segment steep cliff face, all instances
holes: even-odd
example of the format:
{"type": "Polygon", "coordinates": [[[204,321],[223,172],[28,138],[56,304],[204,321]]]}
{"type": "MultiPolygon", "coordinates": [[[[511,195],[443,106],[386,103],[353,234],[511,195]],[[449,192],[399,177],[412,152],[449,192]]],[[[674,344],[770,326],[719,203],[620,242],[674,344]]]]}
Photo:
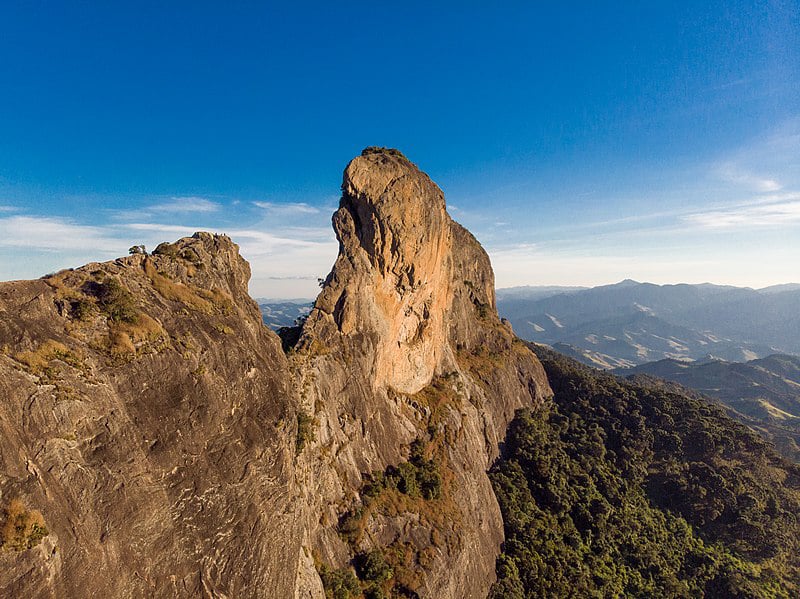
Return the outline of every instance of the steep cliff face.
{"type": "Polygon", "coordinates": [[[0,551],[0,596],[30,597],[255,595],[265,588],[292,589],[302,523],[294,514],[292,402],[287,361],[276,338],[262,327],[257,307],[247,296],[248,266],[228,238],[200,234],[165,248],[162,255],[127,257],[38,280],[0,284],[0,438],[0,506],[16,498],[42,514],[49,535],[28,551],[0,551]]]}
{"type": "Polygon", "coordinates": [[[392,567],[395,592],[408,589],[427,597],[485,597],[494,575],[494,559],[502,539],[502,519],[486,473],[517,407],[537,405],[550,391],[540,363],[496,316],[493,275],[487,255],[474,238],[447,215],[442,191],[400,153],[368,149],[348,165],[344,176],[342,200],[333,220],[340,244],[340,254],[305,325],[295,360],[302,362],[301,370],[314,379],[302,401],[317,420],[319,433],[313,451],[309,452],[309,476],[326,522],[340,521],[339,528],[321,527],[310,539],[321,561],[341,566],[353,557],[380,550],[392,567]],[[415,476],[410,467],[395,485],[391,467],[410,459],[440,474],[439,493],[420,498],[403,490],[403,476],[415,476]],[[423,457],[409,458],[412,445],[423,457]]]}
{"type": "Polygon", "coordinates": [[[229,238],[203,234],[160,246],[153,256],[137,255],[61,273],[36,281],[0,283],[0,519],[5,519],[0,560],[0,594],[22,596],[118,596],[323,597],[323,583],[418,597],[483,597],[494,578],[494,560],[502,540],[502,519],[486,473],[516,407],[534,407],[551,393],[538,359],[497,319],[489,259],[474,238],[447,216],[442,191],[398,152],[373,149],[354,159],[345,171],[342,200],[333,220],[341,252],[295,345],[284,354],[278,337],[262,325],[256,304],[247,296],[248,267],[229,238]]]}
{"type": "MultiPolygon", "coordinates": [[[[429,383],[434,373],[448,359],[445,316],[452,300],[453,263],[451,259],[452,237],[443,194],[435,184],[402,156],[377,151],[355,158],[345,170],[341,205],[332,220],[340,243],[340,253],[330,277],[316,304],[318,316],[329,313],[339,332],[347,338],[357,332],[372,338],[374,346],[374,363],[370,377],[376,388],[388,386],[405,393],[415,393],[429,383]]],[[[322,318],[311,321],[322,323],[322,318]]]]}

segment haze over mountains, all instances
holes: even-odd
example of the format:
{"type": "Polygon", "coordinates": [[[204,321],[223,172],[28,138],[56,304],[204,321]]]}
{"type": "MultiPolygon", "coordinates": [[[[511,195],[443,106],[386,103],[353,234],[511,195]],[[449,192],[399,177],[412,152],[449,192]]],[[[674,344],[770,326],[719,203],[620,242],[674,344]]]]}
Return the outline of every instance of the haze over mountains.
{"type": "Polygon", "coordinates": [[[272,300],[264,298],[256,298],[258,304],[265,324],[275,331],[283,327],[290,327],[296,324],[298,319],[308,315],[311,309],[313,302],[310,300],[301,299],[291,300],[272,300]]]}
{"type": "Polygon", "coordinates": [[[800,357],[777,354],[746,362],[728,362],[717,360],[690,362],[667,359],[630,368],[615,370],[616,374],[635,378],[644,375],[661,378],[691,389],[718,400],[729,409],[732,416],[755,430],[774,443],[780,452],[790,459],[800,462],[800,357]]]}
{"type": "Polygon", "coordinates": [[[616,284],[586,289],[517,288],[497,291],[500,315],[510,320],[516,333],[524,339],[549,345],[586,363],[603,368],[627,367],[663,359],[703,359],[710,356],[733,361],[748,360],[776,353],[800,354],[800,286],[792,283],[759,290],[708,284],[657,285],[626,280],[616,284]]]}
{"type": "MultiPolygon", "coordinates": [[[[512,323],[515,333],[524,339],[553,346],[559,351],[586,363],[602,368],[623,368],[663,359],[702,360],[710,357],[732,361],[745,361],[778,353],[800,354],[800,284],[790,283],[756,290],[747,288],[707,284],[658,285],[627,280],[616,284],[597,287],[533,286],[497,289],[498,312],[512,323]]],[[[265,322],[274,329],[291,325],[310,310],[313,300],[258,300],[265,322]]]]}

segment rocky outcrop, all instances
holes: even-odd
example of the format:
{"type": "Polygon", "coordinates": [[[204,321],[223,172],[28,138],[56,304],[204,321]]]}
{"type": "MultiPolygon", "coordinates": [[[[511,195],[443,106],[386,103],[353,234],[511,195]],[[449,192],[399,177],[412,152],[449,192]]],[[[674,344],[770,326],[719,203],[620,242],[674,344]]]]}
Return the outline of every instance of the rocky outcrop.
{"type": "Polygon", "coordinates": [[[365,529],[345,546],[339,531],[327,526],[315,531],[310,540],[323,561],[342,566],[355,555],[379,548],[404,560],[391,560],[400,587],[410,587],[422,597],[484,597],[494,576],[494,559],[502,539],[502,519],[486,474],[516,408],[538,404],[550,391],[539,362],[496,317],[494,279],[488,257],[473,236],[449,218],[441,190],[400,153],[368,149],[345,169],[340,207],[332,219],[341,246],[338,258],[307,321],[298,348],[303,371],[315,381],[304,400],[319,422],[318,456],[310,460],[314,494],[324,500],[319,510],[331,521],[366,512],[355,524],[365,529]],[[380,472],[409,458],[409,446],[416,441],[438,465],[444,481],[441,497],[398,508],[382,495],[364,502],[365,473],[380,472]]]}
{"type": "Polygon", "coordinates": [[[310,331],[327,338],[331,335],[325,328],[326,323],[334,324],[345,338],[357,333],[372,338],[374,360],[369,375],[375,388],[390,387],[405,393],[415,393],[428,384],[436,371],[453,356],[448,355],[446,315],[453,297],[452,234],[442,192],[425,174],[420,172],[403,156],[377,151],[359,156],[345,169],[341,206],[334,215],[333,222],[340,244],[339,256],[318,300],[310,331]]]}
{"type": "Polygon", "coordinates": [[[296,487],[293,483],[293,405],[287,361],[275,336],[263,328],[256,305],[247,296],[248,265],[228,238],[201,234],[166,247],[162,255],[126,257],[110,263],[94,264],[37,281],[0,284],[0,492],[0,506],[18,498],[42,514],[49,533],[40,544],[24,552],[0,550],[0,595],[21,597],[256,596],[265,588],[292,589],[303,523],[296,515],[296,487]],[[121,291],[116,298],[107,298],[102,290],[110,286],[121,291]],[[130,312],[114,321],[114,310],[130,312]]]}
{"type": "Polygon", "coordinates": [[[247,295],[249,268],[229,238],[201,233],[158,248],[152,256],[139,254],[31,281],[0,284],[0,506],[8,522],[11,503],[39,513],[47,531],[29,525],[0,551],[0,593],[4,596],[111,596],[323,597],[323,582],[339,581],[410,597],[483,597],[489,589],[502,536],[502,519],[486,474],[516,408],[539,404],[551,392],[539,362],[496,316],[491,265],[477,241],[447,215],[442,191],[407,159],[394,150],[368,149],[346,167],[341,204],[332,221],[341,245],[339,256],[304,327],[281,339],[262,325],[257,306],[247,295]]]}

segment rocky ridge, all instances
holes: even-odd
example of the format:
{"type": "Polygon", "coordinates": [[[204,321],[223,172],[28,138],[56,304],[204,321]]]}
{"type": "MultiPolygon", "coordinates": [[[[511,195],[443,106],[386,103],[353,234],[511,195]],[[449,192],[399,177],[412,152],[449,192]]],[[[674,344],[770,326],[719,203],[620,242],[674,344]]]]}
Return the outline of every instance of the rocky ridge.
{"type": "Polygon", "coordinates": [[[22,540],[4,538],[0,558],[0,590],[4,596],[109,596],[324,597],[324,585],[348,585],[361,591],[411,597],[485,597],[494,578],[494,562],[503,537],[502,517],[486,474],[516,408],[538,406],[551,392],[539,361],[497,317],[491,265],[479,243],[448,216],[442,191],[397,150],[366,149],[345,170],[340,207],[332,219],[340,244],[339,256],[305,324],[281,339],[262,324],[257,305],[247,295],[249,267],[229,238],[203,233],[158,247],[152,256],[137,254],[31,281],[0,283],[0,508],[11,522],[11,501],[32,524],[8,529],[22,540]]]}

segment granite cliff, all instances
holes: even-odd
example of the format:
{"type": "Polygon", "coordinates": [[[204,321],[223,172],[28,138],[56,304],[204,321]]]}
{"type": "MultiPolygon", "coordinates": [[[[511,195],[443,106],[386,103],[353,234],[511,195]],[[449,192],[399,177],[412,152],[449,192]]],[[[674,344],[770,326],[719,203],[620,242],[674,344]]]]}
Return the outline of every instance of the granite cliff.
{"type": "Polygon", "coordinates": [[[448,216],[442,191],[398,151],[368,148],[345,169],[341,203],[332,220],[340,245],[339,255],[305,324],[277,335],[263,325],[256,303],[246,294],[250,268],[228,237],[203,233],[158,247],[153,255],[135,254],[108,263],[92,264],[37,280],[0,283],[0,518],[4,519],[0,555],[1,596],[58,597],[96,596],[324,597],[325,588],[410,597],[485,597],[494,579],[495,562],[503,537],[503,520],[487,474],[517,408],[535,408],[552,393],[538,359],[496,315],[492,266],[477,240],[448,216]]]}

